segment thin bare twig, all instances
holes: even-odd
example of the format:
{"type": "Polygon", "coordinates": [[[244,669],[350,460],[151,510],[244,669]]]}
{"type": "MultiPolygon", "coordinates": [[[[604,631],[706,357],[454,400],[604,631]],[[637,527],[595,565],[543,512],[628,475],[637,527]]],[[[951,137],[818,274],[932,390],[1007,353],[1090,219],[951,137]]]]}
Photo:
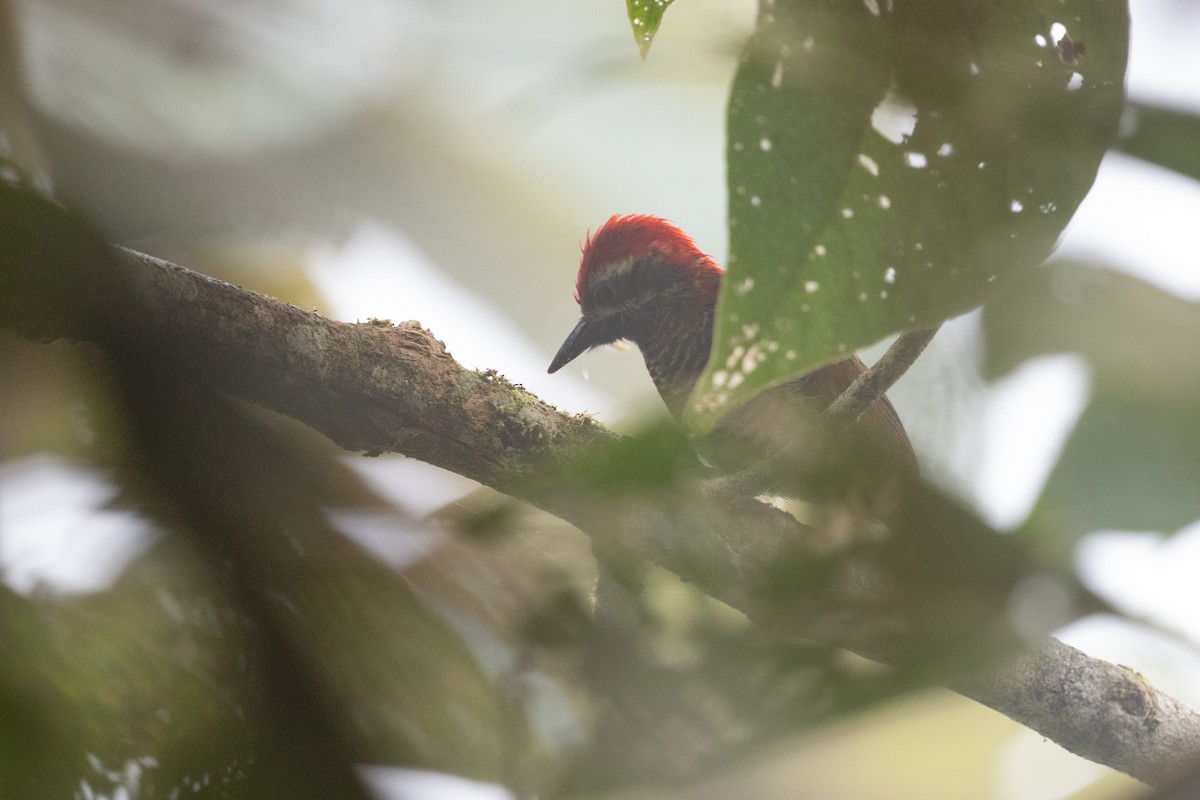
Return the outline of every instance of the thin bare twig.
{"type": "Polygon", "coordinates": [[[846,390],[830,404],[826,411],[831,415],[854,421],[883,396],[887,391],[908,369],[930,342],[939,329],[941,325],[904,332],[892,345],[878,361],[856,378],[846,390]]]}

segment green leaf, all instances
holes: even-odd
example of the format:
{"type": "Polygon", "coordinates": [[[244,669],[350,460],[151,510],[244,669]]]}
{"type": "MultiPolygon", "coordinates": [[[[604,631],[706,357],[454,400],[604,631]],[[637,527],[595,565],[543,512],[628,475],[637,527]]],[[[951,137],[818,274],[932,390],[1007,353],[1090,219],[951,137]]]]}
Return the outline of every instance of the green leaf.
{"type": "MultiPolygon", "coordinates": [[[[1084,412],[1049,477],[1031,517],[1027,532],[1043,545],[1067,545],[1086,533],[1104,529],[1174,532],[1200,518],[1200,501],[1195,488],[1200,485],[1200,402],[1172,402],[1172,398],[1106,392],[1097,396],[1084,412]]],[[[1069,553],[1068,546],[1049,547],[1052,552],[1069,553]]]]}
{"type": "Polygon", "coordinates": [[[659,27],[666,9],[674,0],[627,0],[627,12],[639,50],[641,56],[644,60],[648,55],[651,43],[659,27]]]}
{"type": "Polygon", "coordinates": [[[1200,117],[1192,113],[1162,108],[1131,102],[1126,110],[1128,132],[1124,133],[1118,143],[1118,148],[1127,153],[1200,181],[1200,117]]]}
{"type": "Polygon", "coordinates": [[[1020,272],[984,307],[983,322],[986,343],[984,371],[988,378],[1000,377],[1031,357],[1052,353],[1078,352],[1092,364],[1098,391],[1114,390],[1179,398],[1200,397],[1200,363],[1188,343],[1200,342],[1200,304],[1183,299],[1135,277],[1117,271],[1071,262],[1059,262],[1020,272]]]}
{"type": "Polygon", "coordinates": [[[985,371],[990,377],[1003,374],[1027,359],[1048,353],[1075,352],[1087,359],[1093,374],[1094,397],[1071,435],[1044,488],[1027,528],[1046,543],[1048,537],[1065,546],[1084,533],[1103,528],[1174,531],[1200,517],[1200,500],[1194,488],[1200,485],[1200,365],[1190,344],[1200,340],[1200,304],[1192,303],[1125,274],[1079,264],[1062,263],[1023,272],[984,308],[985,371]]]}
{"type": "Polygon", "coordinates": [[[1115,137],[1121,109],[1128,34],[1127,10],[1122,2],[1026,0],[1004,3],[843,2],[834,4],[779,0],[760,12],[758,27],[735,78],[728,113],[729,218],[731,251],[719,305],[713,357],[693,399],[694,425],[703,430],[726,408],[748,399],[764,387],[833,360],[897,331],[936,323],[980,304],[1005,272],[1042,261],[1092,183],[1101,157],[1115,137]]]}

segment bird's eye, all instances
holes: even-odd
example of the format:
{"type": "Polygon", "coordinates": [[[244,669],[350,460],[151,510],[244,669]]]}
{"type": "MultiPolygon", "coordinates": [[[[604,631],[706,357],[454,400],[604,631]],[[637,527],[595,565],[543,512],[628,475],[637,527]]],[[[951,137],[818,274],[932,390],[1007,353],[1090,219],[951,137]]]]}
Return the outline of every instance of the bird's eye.
{"type": "Polygon", "coordinates": [[[618,304],[615,287],[611,281],[603,281],[593,286],[590,295],[591,303],[594,307],[603,308],[613,308],[618,304]]]}

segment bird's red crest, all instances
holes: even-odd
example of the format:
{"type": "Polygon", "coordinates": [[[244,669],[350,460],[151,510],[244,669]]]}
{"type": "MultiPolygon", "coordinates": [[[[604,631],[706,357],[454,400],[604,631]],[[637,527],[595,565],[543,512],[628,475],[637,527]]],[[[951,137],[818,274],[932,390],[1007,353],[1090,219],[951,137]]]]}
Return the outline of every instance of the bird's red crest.
{"type": "Polygon", "coordinates": [[[648,215],[614,215],[593,234],[589,234],[583,248],[574,298],[579,301],[581,292],[592,272],[606,265],[656,252],[678,265],[681,269],[722,271],[718,265],[698,248],[690,236],[665,219],[648,215]]]}

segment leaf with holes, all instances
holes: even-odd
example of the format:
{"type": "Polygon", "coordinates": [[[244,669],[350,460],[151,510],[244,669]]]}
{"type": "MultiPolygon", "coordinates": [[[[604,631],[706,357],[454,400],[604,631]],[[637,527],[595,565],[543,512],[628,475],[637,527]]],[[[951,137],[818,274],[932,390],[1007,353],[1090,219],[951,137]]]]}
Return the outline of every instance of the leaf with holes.
{"type": "Polygon", "coordinates": [[[719,304],[713,356],[692,400],[693,424],[703,430],[727,409],[774,383],[846,355],[891,333],[939,322],[981,304],[995,282],[1015,267],[1041,262],[1094,180],[1099,161],[1115,137],[1121,110],[1128,35],[1128,9],[1117,0],[1018,0],[1014,2],[874,0],[820,4],[798,0],[777,0],[762,7],[757,28],[734,79],[728,111],[728,160],[730,254],[719,304]]]}

